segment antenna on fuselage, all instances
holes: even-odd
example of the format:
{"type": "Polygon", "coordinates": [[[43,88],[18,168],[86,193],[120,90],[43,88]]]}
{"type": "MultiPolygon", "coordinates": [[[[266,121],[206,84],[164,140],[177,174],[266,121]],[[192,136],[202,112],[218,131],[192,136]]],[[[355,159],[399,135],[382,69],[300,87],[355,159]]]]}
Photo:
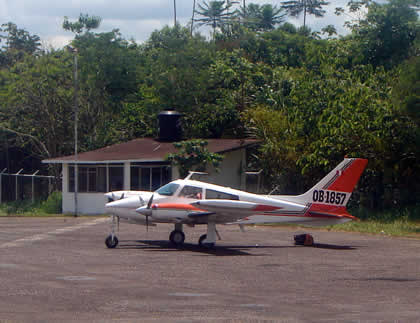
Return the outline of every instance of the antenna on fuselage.
{"type": "Polygon", "coordinates": [[[189,174],[183,179],[185,180],[189,180],[192,176],[196,174],[199,175],[207,175],[209,174],[205,172],[189,171],[189,174]]]}

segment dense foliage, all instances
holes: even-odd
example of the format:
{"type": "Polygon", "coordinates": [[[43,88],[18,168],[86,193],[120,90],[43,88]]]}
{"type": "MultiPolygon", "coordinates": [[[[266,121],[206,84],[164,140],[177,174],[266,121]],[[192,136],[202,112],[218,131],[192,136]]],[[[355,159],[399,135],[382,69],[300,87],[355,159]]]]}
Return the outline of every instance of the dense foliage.
{"type": "MultiPolygon", "coordinates": [[[[233,137],[237,138],[252,137],[261,139],[261,145],[249,161],[249,169],[263,169],[267,191],[277,186],[282,193],[296,193],[304,191],[345,156],[369,158],[369,164],[360,184],[360,202],[373,208],[417,204],[420,190],[419,76],[420,72],[418,8],[419,0],[393,0],[380,4],[367,0],[353,1],[349,3],[352,15],[359,11],[359,19],[346,22],[351,31],[347,36],[322,39],[305,26],[299,28],[284,22],[284,14],[275,6],[250,4],[236,13],[225,1],[205,1],[197,10],[197,22],[212,26],[212,36],[208,39],[179,24],[154,31],[147,41],[140,45],[124,39],[117,30],[105,33],[93,33],[101,18],[83,15],[73,24],[65,18],[63,27],[76,33],[72,45],[77,50],[77,54],[65,50],[41,50],[39,38],[11,23],[3,25],[0,80],[0,112],[1,168],[20,169],[20,163],[11,152],[20,149],[34,161],[73,153],[74,94],[77,90],[79,113],[79,150],[84,151],[142,136],[157,136],[157,115],[162,109],[173,108],[184,114],[184,139],[233,137]],[[74,54],[78,60],[78,84],[74,84],[74,54]]],[[[323,30],[330,37],[337,33],[333,25],[323,30]]],[[[343,9],[337,7],[337,13],[343,13],[343,9]]],[[[295,4],[286,0],[284,4],[295,4]]]]}

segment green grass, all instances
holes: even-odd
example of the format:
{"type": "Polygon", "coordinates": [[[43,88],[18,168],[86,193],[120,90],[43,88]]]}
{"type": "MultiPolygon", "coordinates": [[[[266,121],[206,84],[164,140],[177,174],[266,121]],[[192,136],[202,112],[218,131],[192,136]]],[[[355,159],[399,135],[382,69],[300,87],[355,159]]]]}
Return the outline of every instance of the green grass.
{"type": "Polygon", "coordinates": [[[16,201],[4,203],[0,204],[0,216],[54,216],[61,215],[62,195],[60,192],[52,192],[46,201],[38,200],[33,202],[30,200],[16,201]]]}
{"type": "MultiPolygon", "coordinates": [[[[414,206],[405,208],[376,211],[363,208],[353,209],[349,211],[352,215],[357,217],[361,221],[353,221],[342,224],[318,228],[310,228],[317,230],[339,231],[354,232],[395,236],[401,236],[419,238],[420,240],[420,206],[414,206]]],[[[304,227],[296,224],[266,224],[268,225],[298,228],[304,227]]]]}
{"type": "Polygon", "coordinates": [[[420,238],[420,221],[410,221],[406,219],[402,219],[400,220],[395,220],[391,222],[384,222],[376,220],[365,220],[358,222],[353,221],[347,223],[334,226],[330,228],[332,230],[354,232],[377,234],[381,234],[395,236],[403,236],[420,238]]]}
{"type": "Polygon", "coordinates": [[[350,213],[360,219],[360,221],[353,221],[343,224],[332,226],[328,228],[332,230],[356,232],[391,235],[392,236],[408,236],[420,238],[420,207],[415,205],[414,207],[410,207],[380,211],[374,211],[361,208],[355,210],[351,210],[350,213]]]}

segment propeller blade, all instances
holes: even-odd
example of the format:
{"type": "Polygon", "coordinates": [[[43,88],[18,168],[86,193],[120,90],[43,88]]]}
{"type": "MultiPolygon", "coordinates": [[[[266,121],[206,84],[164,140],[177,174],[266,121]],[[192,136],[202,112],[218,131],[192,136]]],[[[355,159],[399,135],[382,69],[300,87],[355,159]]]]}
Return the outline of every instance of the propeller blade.
{"type": "Polygon", "coordinates": [[[124,199],[125,192],[124,194],[123,192],[120,198],[120,199],[124,199]]]}
{"type": "Polygon", "coordinates": [[[150,209],[152,205],[154,196],[154,194],[152,194],[151,198],[149,200],[147,205],[147,209],[150,209]]]}
{"type": "Polygon", "coordinates": [[[140,194],[139,196],[139,200],[141,204],[141,206],[144,206],[146,204],[144,200],[141,196],[140,194]]]}

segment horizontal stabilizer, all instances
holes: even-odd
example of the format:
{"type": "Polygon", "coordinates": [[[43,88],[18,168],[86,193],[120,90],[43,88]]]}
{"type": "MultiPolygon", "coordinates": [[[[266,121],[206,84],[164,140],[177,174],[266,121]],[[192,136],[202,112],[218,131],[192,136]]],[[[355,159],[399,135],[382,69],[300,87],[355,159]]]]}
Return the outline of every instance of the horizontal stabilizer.
{"type": "Polygon", "coordinates": [[[348,218],[352,220],[357,220],[359,219],[355,217],[350,214],[346,211],[341,211],[341,213],[333,213],[322,211],[309,211],[309,213],[311,216],[318,217],[329,217],[344,218],[348,218]]]}

